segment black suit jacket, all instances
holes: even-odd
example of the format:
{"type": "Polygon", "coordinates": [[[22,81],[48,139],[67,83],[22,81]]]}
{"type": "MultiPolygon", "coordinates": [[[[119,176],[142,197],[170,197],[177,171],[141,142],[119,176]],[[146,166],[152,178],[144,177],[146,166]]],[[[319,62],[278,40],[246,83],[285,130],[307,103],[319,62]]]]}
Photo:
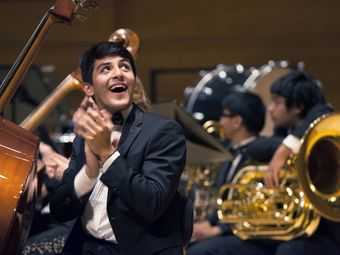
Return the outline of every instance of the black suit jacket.
{"type": "MultiPolygon", "coordinates": [[[[124,126],[118,148],[120,155],[100,178],[103,183],[109,188],[107,206],[108,216],[122,254],[150,254],[163,249],[174,246],[179,246],[183,244],[181,233],[181,202],[177,190],[180,176],[184,168],[186,155],[185,137],[180,126],[175,122],[151,113],[143,112],[135,104],[124,126]]],[[[51,213],[58,221],[66,221],[81,216],[90,195],[89,194],[77,199],[74,189],[74,178],[85,162],[84,145],[84,140],[77,137],[74,143],[72,157],[69,167],[65,172],[62,182],[58,187],[56,193],[51,202],[51,213]]],[[[81,222],[78,220],[65,248],[67,250],[79,250],[83,232],[81,222]]]]}

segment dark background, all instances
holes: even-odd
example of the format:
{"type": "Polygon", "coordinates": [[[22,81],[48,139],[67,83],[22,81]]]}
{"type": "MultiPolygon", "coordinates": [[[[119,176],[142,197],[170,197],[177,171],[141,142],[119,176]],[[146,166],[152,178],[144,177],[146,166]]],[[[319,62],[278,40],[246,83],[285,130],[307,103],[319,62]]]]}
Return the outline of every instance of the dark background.
{"type": "MultiPolygon", "coordinates": [[[[130,28],[138,34],[141,42],[137,62],[138,74],[154,102],[163,102],[175,99],[181,102],[185,100],[184,89],[200,80],[199,70],[211,70],[219,64],[234,65],[238,62],[246,67],[261,67],[271,60],[287,60],[293,64],[303,61],[307,70],[322,82],[327,99],[332,103],[336,110],[340,108],[339,91],[340,75],[340,1],[336,0],[323,1],[311,0],[302,0],[270,1],[264,0],[250,1],[237,1],[219,0],[207,1],[197,0],[175,1],[141,0],[102,0],[98,9],[94,11],[79,11],[87,20],[82,23],[75,19],[71,27],[58,24],[53,25],[33,64],[39,67],[49,66],[49,85],[52,89],[78,66],[78,59],[83,50],[99,40],[106,40],[113,31],[119,28],[130,28]]],[[[48,0],[0,0],[0,35],[0,65],[6,66],[12,65],[44,14],[56,2],[48,0]]],[[[34,95],[39,91],[39,100],[49,94],[40,89],[41,84],[33,79],[24,85],[34,95]]],[[[78,104],[80,94],[74,93],[66,98],[66,108],[78,104]]],[[[5,71],[1,70],[3,77],[5,71]]]]}

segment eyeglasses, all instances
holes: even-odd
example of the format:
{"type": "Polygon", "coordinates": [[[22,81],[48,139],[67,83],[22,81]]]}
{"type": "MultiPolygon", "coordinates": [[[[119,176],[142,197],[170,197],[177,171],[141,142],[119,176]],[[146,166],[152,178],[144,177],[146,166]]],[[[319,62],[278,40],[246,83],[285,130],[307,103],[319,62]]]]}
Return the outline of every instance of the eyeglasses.
{"type": "Polygon", "coordinates": [[[231,118],[237,116],[234,114],[230,113],[226,113],[222,112],[221,117],[231,118]]]}

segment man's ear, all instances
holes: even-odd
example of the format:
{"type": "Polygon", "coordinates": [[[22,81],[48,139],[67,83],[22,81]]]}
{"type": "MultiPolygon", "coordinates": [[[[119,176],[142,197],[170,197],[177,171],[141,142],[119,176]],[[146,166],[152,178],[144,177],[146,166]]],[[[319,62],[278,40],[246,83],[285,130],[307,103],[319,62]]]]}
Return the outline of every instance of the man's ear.
{"type": "Polygon", "coordinates": [[[239,115],[237,115],[233,117],[232,120],[234,124],[238,127],[241,127],[243,124],[243,120],[241,116],[239,115]]]}
{"type": "Polygon", "coordinates": [[[84,82],[83,81],[82,88],[83,86],[83,90],[87,96],[92,97],[94,94],[93,86],[88,83],[84,82]]]}

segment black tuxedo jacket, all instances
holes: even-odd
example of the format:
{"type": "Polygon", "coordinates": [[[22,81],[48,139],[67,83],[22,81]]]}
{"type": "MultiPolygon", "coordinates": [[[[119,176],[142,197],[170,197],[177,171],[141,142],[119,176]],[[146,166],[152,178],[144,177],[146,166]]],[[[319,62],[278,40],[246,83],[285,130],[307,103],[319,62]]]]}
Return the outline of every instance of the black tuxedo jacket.
{"type": "MultiPolygon", "coordinates": [[[[120,155],[100,178],[103,183],[108,187],[107,210],[110,222],[122,254],[152,254],[157,251],[174,246],[179,246],[183,244],[181,233],[181,200],[177,191],[180,176],[184,168],[186,155],[185,137],[180,126],[174,121],[143,111],[134,105],[132,110],[124,125],[118,148],[120,155]]],[[[64,250],[73,251],[79,251],[84,233],[79,217],[82,214],[91,192],[83,197],[77,199],[74,189],[74,178],[85,162],[84,145],[84,140],[77,137],[73,145],[73,152],[69,166],[51,202],[51,213],[58,220],[63,222],[78,217],[78,221],[70,235],[64,250]]]]}

